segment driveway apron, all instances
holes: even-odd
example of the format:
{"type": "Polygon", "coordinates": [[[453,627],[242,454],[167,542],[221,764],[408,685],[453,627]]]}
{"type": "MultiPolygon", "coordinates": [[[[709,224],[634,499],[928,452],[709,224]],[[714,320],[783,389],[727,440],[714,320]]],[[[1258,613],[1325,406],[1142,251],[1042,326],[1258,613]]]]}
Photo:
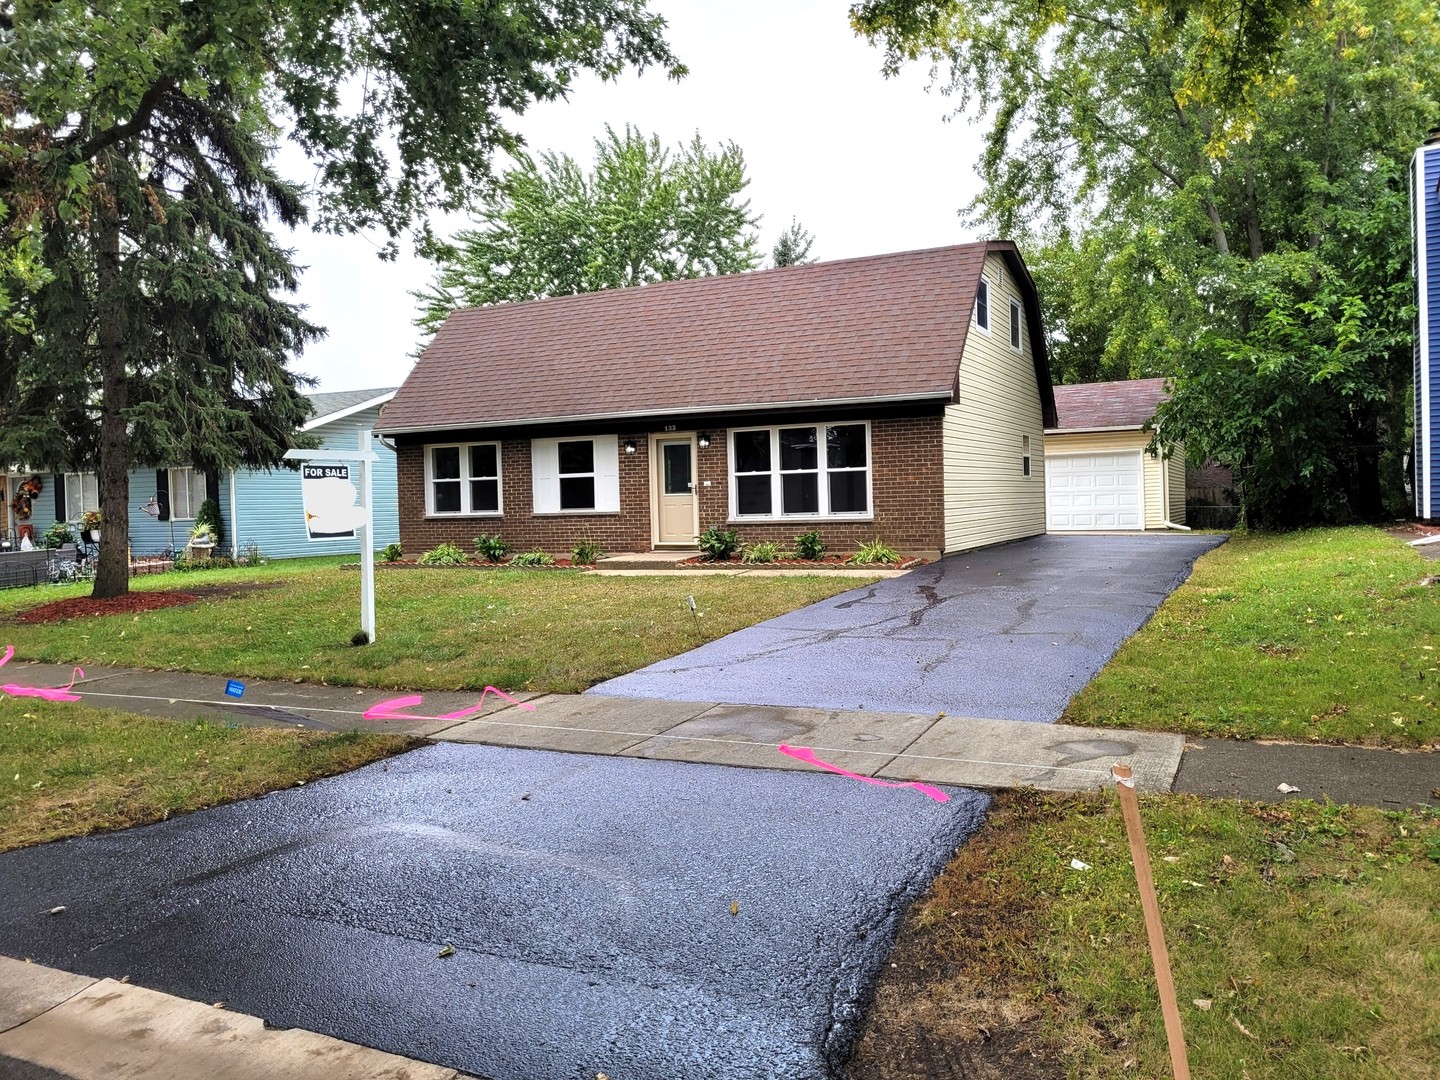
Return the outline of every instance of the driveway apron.
{"type": "Polygon", "coordinates": [[[83,974],[115,978],[299,1027],[498,1080],[593,1080],[598,1073],[635,1080],[835,1076],[856,1035],[863,1004],[907,906],[979,825],[989,799],[957,788],[944,803],[909,788],[880,787],[844,777],[441,743],[341,776],[139,829],[22,849],[0,856],[0,952],[83,974]]]}
{"type": "MultiPolygon", "coordinates": [[[[1223,542],[1224,536],[1164,535],[1045,536],[945,558],[906,575],[842,594],[732,634],[691,651],[595,686],[592,694],[834,709],[864,709],[1050,722],[1058,718],[1069,701],[1189,574],[1195,558],[1223,542]]],[[[697,582],[696,599],[703,611],[703,585],[697,582]]]]}

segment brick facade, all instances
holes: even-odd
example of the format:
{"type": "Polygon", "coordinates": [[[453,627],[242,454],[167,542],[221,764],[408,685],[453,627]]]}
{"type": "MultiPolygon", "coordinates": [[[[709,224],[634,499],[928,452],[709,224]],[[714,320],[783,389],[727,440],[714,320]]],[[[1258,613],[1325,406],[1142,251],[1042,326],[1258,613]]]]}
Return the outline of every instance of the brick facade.
{"type": "MultiPolygon", "coordinates": [[[[425,517],[423,442],[401,441],[397,457],[401,538],[407,554],[416,555],[445,541],[470,551],[477,533],[498,533],[517,551],[537,549],[565,555],[579,539],[596,539],[610,554],[652,549],[651,438],[660,433],[625,430],[620,435],[619,474],[620,512],[533,515],[530,437],[501,439],[502,516],[425,517]],[[623,453],[626,440],[635,440],[637,453],[623,453]]],[[[871,419],[871,470],[873,521],[838,521],[730,522],[745,541],[773,540],[789,544],[797,534],[817,527],[830,551],[847,551],[876,538],[905,552],[937,554],[944,544],[941,414],[871,419]]],[[[710,435],[710,446],[696,449],[695,475],[701,529],[728,522],[727,428],[697,424],[710,435]]],[[[456,441],[482,440],[486,433],[476,432],[456,441]]],[[[436,437],[433,442],[451,441],[449,435],[436,437]]]]}

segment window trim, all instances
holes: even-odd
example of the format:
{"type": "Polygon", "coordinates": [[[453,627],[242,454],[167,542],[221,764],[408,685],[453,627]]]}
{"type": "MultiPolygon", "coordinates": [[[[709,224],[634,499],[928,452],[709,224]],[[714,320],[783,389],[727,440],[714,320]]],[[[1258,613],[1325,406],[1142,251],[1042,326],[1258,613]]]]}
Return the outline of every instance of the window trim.
{"type": "Polygon", "coordinates": [[[200,506],[205,500],[206,481],[205,473],[199,471],[193,466],[174,467],[168,468],[168,497],[169,521],[195,521],[200,506]],[[192,479],[199,476],[201,497],[198,504],[194,498],[195,492],[193,484],[186,486],[177,483],[177,474],[189,473],[192,479]],[[176,492],[183,486],[186,492],[187,499],[192,505],[188,506],[189,516],[183,516],[176,512],[176,492]]]}
{"type": "Polygon", "coordinates": [[[581,437],[572,438],[556,438],[556,496],[559,507],[558,512],[563,514],[584,513],[596,513],[600,502],[598,458],[596,443],[594,437],[581,437]],[[564,472],[560,460],[560,447],[566,443],[589,443],[591,460],[590,470],[586,472],[564,472]],[[588,507],[565,507],[563,503],[564,481],[568,479],[590,479],[592,502],[588,507]]]}
{"type": "Polygon", "coordinates": [[[73,524],[80,522],[86,510],[84,506],[84,477],[90,477],[95,480],[96,498],[94,509],[99,510],[98,473],[94,472],[66,472],[64,476],[66,505],[66,521],[73,524]],[[72,491],[80,491],[81,515],[70,516],[70,503],[72,496],[72,491]]]}
{"type": "Polygon", "coordinates": [[[990,284],[987,277],[982,273],[977,286],[974,304],[974,320],[978,329],[987,334],[991,333],[991,327],[992,321],[990,307],[991,307],[990,284]],[[983,320],[981,316],[982,307],[984,314],[983,320]]]}
{"type": "Polygon", "coordinates": [[[621,488],[621,442],[620,435],[601,433],[590,435],[556,436],[530,439],[531,471],[531,514],[537,517],[590,516],[614,516],[623,512],[624,506],[621,488]],[[561,509],[559,481],[562,475],[569,477],[593,476],[595,509],[561,509]],[[564,442],[591,442],[593,473],[559,473],[559,444],[564,442]],[[541,447],[552,460],[546,462],[544,473],[537,463],[537,453],[541,447]],[[551,486],[542,500],[540,485],[542,480],[551,486]],[[553,509],[548,497],[553,495],[553,509]]]}
{"type": "Polygon", "coordinates": [[[1027,433],[1022,436],[1022,476],[1026,478],[1033,477],[1031,445],[1031,438],[1027,433]]]}
{"type": "Polygon", "coordinates": [[[1009,303],[1011,319],[1010,344],[1012,349],[1018,353],[1023,353],[1023,337],[1021,317],[1021,308],[1017,298],[1011,297],[1009,303]]]}
{"type": "Polygon", "coordinates": [[[423,461],[425,508],[426,517],[443,519],[477,517],[492,518],[503,516],[504,508],[503,458],[500,441],[491,441],[425,444],[423,448],[423,461]],[[471,508],[470,480],[491,478],[472,476],[469,472],[470,449],[477,446],[490,446],[495,447],[497,500],[497,509],[476,511],[471,508]],[[440,511],[435,509],[434,500],[433,452],[437,450],[455,448],[458,452],[461,474],[451,482],[459,483],[462,509],[458,511],[440,511]]]}
{"type": "Polygon", "coordinates": [[[871,421],[848,419],[844,420],[787,423],[733,427],[726,431],[728,523],[854,521],[873,521],[875,512],[873,491],[875,467],[871,421]],[[860,467],[829,467],[825,443],[819,431],[831,427],[862,426],[865,433],[866,464],[863,468],[866,478],[866,512],[830,512],[830,474],[861,472],[860,467]],[[809,474],[811,470],[781,470],[779,430],[808,427],[817,429],[817,488],[819,512],[787,515],[783,511],[783,475],[809,474]],[[756,472],[737,475],[771,477],[771,511],[764,515],[739,513],[734,437],[739,433],[765,431],[769,435],[771,469],[765,473],[756,472]]]}

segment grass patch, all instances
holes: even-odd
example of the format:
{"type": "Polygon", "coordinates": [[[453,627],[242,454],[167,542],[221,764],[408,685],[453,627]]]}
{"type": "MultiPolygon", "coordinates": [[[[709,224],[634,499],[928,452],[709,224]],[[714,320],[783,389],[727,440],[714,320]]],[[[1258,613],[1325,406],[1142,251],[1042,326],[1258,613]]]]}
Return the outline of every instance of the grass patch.
{"type": "Polygon", "coordinates": [[[227,726],[204,722],[180,722],[87,707],[81,704],[0,698],[0,851],[61,838],[134,826],[347,771],[411,747],[416,741],[395,736],[227,726]]]}
{"type": "MultiPolygon", "coordinates": [[[[1184,796],[1141,797],[1143,813],[1193,1072],[1198,1077],[1368,1078],[1429,1076],[1440,1057],[1440,866],[1440,816],[1432,811],[1392,812],[1298,801],[1278,807],[1184,796]]],[[[987,824],[909,911],[850,1067],[850,1076],[887,1079],[920,1075],[1039,1077],[1168,1076],[1168,1054],[1124,830],[1114,793],[1069,798],[1019,792],[1003,796],[987,824]],[[1069,868],[1072,857],[1091,865],[1086,872],[1069,868]]]]}
{"type": "MultiPolygon", "coordinates": [[[[358,574],[338,567],[339,559],[187,573],[133,583],[138,590],[213,587],[218,591],[193,605],[134,615],[98,617],[32,626],[10,622],[0,632],[22,658],[53,662],[185,670],[210,674],[421,690],[502,688],[573,693],[760,621],[855,587],[858,582],[815,575],[778,578],[730,577],[604,577],[566,572],[412,570],[376,574],[377,643],[360,649],[348,644],[358,625],[358,574]],[[692,594],[699,610],[698,625],[685,600],[692,594]]],[[[74,586],[0,592],[0,618],[48,601],[89,591],[74,586]]]]}
{"type": "Polygon", "coordinates": [[[1197,561],[1192,575],[1072,702],[1062,719],[1068,723],[1176,731],[1201,735],[1408,746],[1440,743],[1440,593],[1418,581],[1440,567],[1376,528],[1358,527],[1277,534],[1239,534],[1197,561]]]}

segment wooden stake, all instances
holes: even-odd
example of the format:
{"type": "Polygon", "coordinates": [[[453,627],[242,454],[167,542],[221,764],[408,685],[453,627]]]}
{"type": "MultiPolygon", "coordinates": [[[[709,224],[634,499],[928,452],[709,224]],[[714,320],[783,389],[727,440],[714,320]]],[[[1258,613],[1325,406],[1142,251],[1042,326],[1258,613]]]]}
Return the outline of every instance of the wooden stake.
{"type": "Polygon", "coordinates": [[[1141,820],[1131,766],[1119,762],[1112,767],[1140,895],[1170,1055],[1174,1080],[1191,1080],[1183,1032],[1150,863],[1141,820]]]}

